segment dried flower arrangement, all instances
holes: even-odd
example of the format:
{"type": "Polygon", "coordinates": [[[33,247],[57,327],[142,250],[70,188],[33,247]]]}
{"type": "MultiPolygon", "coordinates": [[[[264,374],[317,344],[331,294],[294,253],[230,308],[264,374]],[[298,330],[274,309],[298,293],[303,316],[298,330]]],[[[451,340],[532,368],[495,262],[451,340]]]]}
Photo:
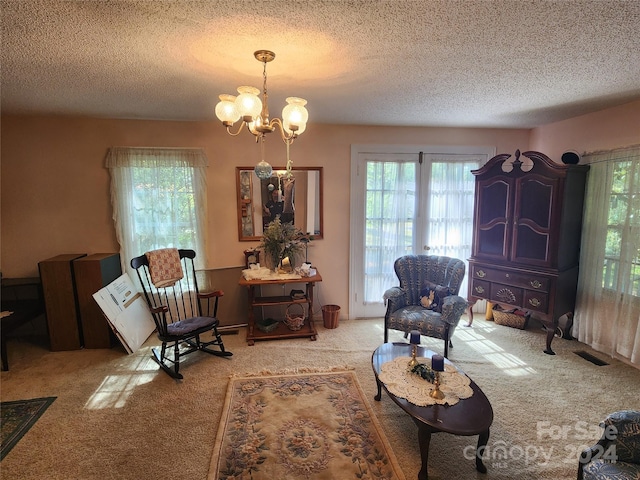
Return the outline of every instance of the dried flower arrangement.
{"type": "Polygon", "coordinates": [[[312,240],[311,236],[303,232],[291,223],[282,223],[278,216],[276,219],[269,223],[264,231],[261,243],[259,248],[264,251],[265,255],[271,263],[270,268],[277,269],[285,258],[289,258],[290,266],[294,267],[298,259],[305,250],[307,243],[312,240]]]}

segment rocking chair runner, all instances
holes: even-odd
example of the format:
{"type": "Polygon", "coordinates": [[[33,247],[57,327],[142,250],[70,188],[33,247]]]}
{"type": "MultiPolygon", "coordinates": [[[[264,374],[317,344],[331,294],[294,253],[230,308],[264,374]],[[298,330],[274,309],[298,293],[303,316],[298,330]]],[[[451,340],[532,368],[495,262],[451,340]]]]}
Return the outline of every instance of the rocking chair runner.
{"type": "Polygon", "coordinates": [[[218,329],[217,311],[219,298],[224,295],[221,290],[208,293],[199,293],[193,260],[197,254],[192,250],[163,249],[150,252],[132,259],[130,263],[136,271],[156,326],[158,338],[162,341],[162,346],[152,348],[152,357],[167,374],[176,379],[182,379],[183,375],[179,372],[181,358],[196,351],[202,351],[218,356],[232,356],[231,352],[226,351],[218,329]],[[201,341],[200,335],[212,332],[213,340],[205,342],[201,341]],[[210,346],[219,347],[211,350],[210,346]]]}

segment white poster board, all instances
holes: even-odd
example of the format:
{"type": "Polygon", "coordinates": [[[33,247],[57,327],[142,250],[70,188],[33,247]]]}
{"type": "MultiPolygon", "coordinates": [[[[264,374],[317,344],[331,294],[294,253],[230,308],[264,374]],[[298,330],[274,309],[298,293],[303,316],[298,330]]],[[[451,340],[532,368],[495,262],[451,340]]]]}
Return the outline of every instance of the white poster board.
{"type": "Polygon", "coordinates": [[[108,285],[97,292],[93,296],[117,336],[129,354],[136,352],[155,330],[155,324],[144,298],[136,289],[127,273],[125,273],[108,285]]]}

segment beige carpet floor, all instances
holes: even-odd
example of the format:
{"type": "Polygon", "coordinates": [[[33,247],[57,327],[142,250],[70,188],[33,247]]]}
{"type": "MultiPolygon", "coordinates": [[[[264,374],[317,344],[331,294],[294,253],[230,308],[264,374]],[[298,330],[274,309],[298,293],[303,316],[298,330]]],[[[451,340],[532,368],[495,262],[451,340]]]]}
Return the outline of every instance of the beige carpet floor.
{"type": "MultiPolygon", "coordinates": [[[[416,478],[420,465],[416,426],[384,393],[380,403],[373,400],[377,388],[371,368],[371,354],[383,338],[381,319],[341,321],[337,329],[327,330],[318,322],[319,338],[315,342],[304,339],[259,342],[253,347],[246,346],[244,330],[224,337],[227,348],[235,353],[228,360],[197,353],[183,366],[184,380],[178,383],[160,371],[150,358],[148,349],[157,342],[153,335],[135,355],[126,355],[122,349],[54,352],[25,340],[9,340],[10,371],[0,374],[1,401],[53,396],[58,398],[0,464],[0,477],[8,479],[155,479],[206,479],[230,374],[302,368],[354,367],[364,391],[408,480],[416,478]]],[[[439,432],[431,440],[429,479],[529,479],[555,480],[576,478],[578,451],[599,437],[598,422],[611,411],[630,408],[640,409],[640,371],[592,350],[574,340],[554,339],[555,357],[543,354],[545,333],[534,324],[526,332],[478,319],[471,328],[458,327],[449,358],[480,385],[493,405],[494,419],[485,459],[489,472],[486,476],[476,472],[472,458],[476,437],[457,437],[439,432]],[[580,349],[610,363],[599,367],[573,353],[580,349]]],[[[443,342],[423,338],[423,343],[441,353],[443,342]]],[[[404,341],[400,332],[393,332],[392,341],[404,341]]]]}

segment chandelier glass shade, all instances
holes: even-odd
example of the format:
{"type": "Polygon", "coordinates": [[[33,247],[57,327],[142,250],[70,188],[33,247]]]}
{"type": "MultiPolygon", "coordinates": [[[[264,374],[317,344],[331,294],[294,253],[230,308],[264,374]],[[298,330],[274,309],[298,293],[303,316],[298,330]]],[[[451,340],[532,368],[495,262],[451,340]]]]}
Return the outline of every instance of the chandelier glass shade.
{"type": "Polygon", "coordinates": [[[223,124],[230,135],[235,136],[239,134],[245,126],[261,145],[261,161],[255,168],[256,175],[261,179],[269,178],[272,172],[271,166],[265,161],[264,146],[265,135],[277,129],[282,139],[287,146],[287,165],[292,164],[289,155],[289,147],[296,137],[305,131],[308,118],[308,112],[305,106],[306,100],[296,97],[290,97],[286,99],[287,104],[282,111],[282,118],[269,118],[266,64],[274,60],[276,54],[267,50],[259,50],[254,53],[254,57],[263,63],[263,82],[262,99],[260,95],[260,90],[250,86],[241,86],[237,88],[238,96],[223,94],[219,96],[220,102],[216,105],[215,112],[217,117],[223,124]],[[235,132],[231,130],[234,124],[241,120],[239,128],[235,132]]]}

